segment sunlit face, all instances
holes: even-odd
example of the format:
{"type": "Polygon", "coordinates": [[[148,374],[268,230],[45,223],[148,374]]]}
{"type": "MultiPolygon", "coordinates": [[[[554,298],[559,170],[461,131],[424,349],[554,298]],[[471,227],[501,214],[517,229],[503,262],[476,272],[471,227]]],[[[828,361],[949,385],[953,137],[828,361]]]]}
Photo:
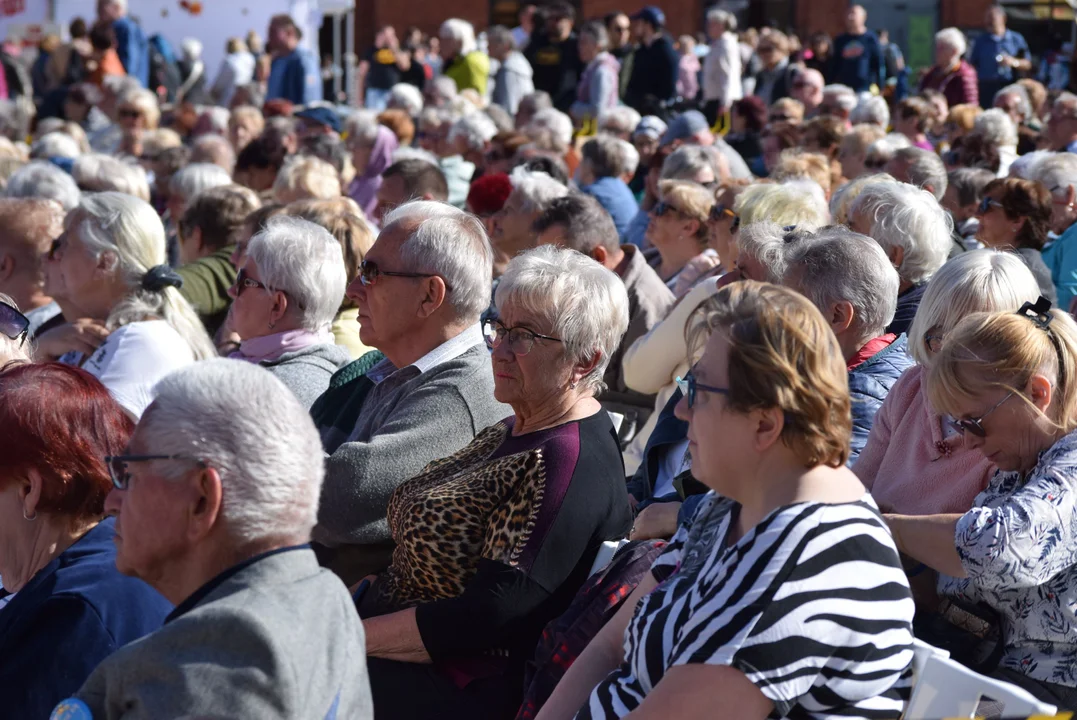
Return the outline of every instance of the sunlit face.
{"type": "MultiPolygon", "coordinates": [[[[506,338],[492,352],[492,363],[494,376],[494,395],[497,400],[515,407],[522,404],[530,408],[550,406],[567,393],[572,380],[573,367],[566,356],[563,342],[536,337],[530,351],[523,355],[517,355],[510,347],[510,343],[506,338]]],[[[548,319],[534,315],[508,303],[501,308],[498,319],[507,328],[524,328],[538,335],[557,337],[557,333],[548,319]]]]}
{"type": "Polygon", "coordinates": [[[985,196],[985,201],[978,210],[977,214],[980,219],[980,223],[976,238],[986,246],[990,248],[1011,248],[1015,246],[1015,239],[1023,224],[1022,220],[1009,218],[1001,205],[998,191],[985,196]]]}
{"type": "Polygon", "coordinates": [[[1021,106],[1021,99],[1014,93],[1005,93],[996,97],[994,105],[996,108],[1001,109],[1009,115],[1015,126],[1019,126],[1023,123],[1024,119],[1021,106]]]}
{"type": "Polygon", "coordinates": [[[139,130],[143,130],[147,128],[146,120],[142,111],[138,108],[129,104],[124,104],[118,108],[117,113],[118,124],[126,131],[139,130]]]}
{"type": "Polygon", "coordinates": [[[958,58],[958,53],[950,44],[942,42],[936,42],[935,47],[935,63],[939,68],[946,69],[951,68],[958,58]]]}
{"type": "Polygon", "coordinates": [[[1027,470],[1034,466],[1041,449],[1039,435],[1034,426],[1038,414],[1024,398],[1016,395],[1007,398],[1008,390],[995,389],[984,395],[960,401],[954,409],[953,416],[957,418],[981,418],[980,423],[986,434],[982,438],[971,432],[964,432],[964,443],[966,448],[979,450],[983,456],[1004,471],[1027,470]]]}
{"type": "Polygon", "coordinates": [[[239,277],[228,293],[234,298],[231,310],[231,328],[244,340],[274,334],[274,328],[269,327],[273,320],[274,306],[282,292],[256,286],[263,282],[260,271],[252,259],[248,255],[243,266],[243,286],[239,286],[239,277]]]}
{"type": "Polygon", "coordinates": [[[501,276],[509,262],[520,253],[535,246],[531,227],[537,217],[537,213],[523,211],[521,207],[522,200],[519,194],[514,192],[509,197],[502,209],[495,215],[493,235],[490,240],[495,253],[494,262],[494,276],[501,276]]]}
{"type": "Polygon", "coordinates": [[[82,240],[78,222],[72,222],[69,229],[59,237],[54,245],[55,249],[48,257],[47,266],[45,292],[50,296],[62,301],[67,300],[84,308],[88,301],[97,294],[100,277],[97,267],[97,258],[87,247],[82,240]]]}

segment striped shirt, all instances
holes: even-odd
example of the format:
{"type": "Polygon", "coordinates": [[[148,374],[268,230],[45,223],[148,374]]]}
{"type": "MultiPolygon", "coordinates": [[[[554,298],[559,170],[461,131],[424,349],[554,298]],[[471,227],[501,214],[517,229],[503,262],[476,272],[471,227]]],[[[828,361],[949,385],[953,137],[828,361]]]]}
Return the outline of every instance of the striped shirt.
{"type": "Polygon", "coordinates": [[[901,715],[911,687],[913,602],[890,533],[870,497],[844,504],[800,503],[776,509],[735,543],[726,541],[739,512],[739,505],[710,493],[651,568],[660,585],[640,602],[625,634],[625,662],[593,691],[577,719],[620,718],[637,708],[670,668],[691,663],[726,665],[740,670],[775,705],[771,717],[808,718],[832,717],[893,718],[901,715]]]}

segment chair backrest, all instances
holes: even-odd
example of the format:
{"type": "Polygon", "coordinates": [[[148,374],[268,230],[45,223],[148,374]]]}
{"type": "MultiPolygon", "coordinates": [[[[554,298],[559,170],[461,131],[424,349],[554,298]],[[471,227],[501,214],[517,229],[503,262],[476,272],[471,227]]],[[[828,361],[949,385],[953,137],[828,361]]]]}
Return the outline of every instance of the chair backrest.
{"type": "Polygon", "coordinates": [[[914,682],[918,681],[923,675],[924,667],[929,657],[934,656],[938,656],[942,658],[949,658],[950,653],[947,651],[929,644],[921,640],[914,638],[913,643],[914,656],[912,662],[914,682]]]}
{"type": "Polygon", "coordinates": [[[1028,692],[1012,684],[980,675],[952,660],[934,653],[929,653],[914,688],[903,720],[937,720],[941,718],[973,718],[982,699],[1002,704],[1002,717],[1026,717],[1032,715],[1054,715],[1057,707],[1041,702],[1028,692]]]}
{"type": "Polygon", "coordinates": [[[629,542],[626,538],[618,541],[607,541],[603,542],[596,556],[589,574],[589,578],[606,567],[619,549],[629,542]]]}

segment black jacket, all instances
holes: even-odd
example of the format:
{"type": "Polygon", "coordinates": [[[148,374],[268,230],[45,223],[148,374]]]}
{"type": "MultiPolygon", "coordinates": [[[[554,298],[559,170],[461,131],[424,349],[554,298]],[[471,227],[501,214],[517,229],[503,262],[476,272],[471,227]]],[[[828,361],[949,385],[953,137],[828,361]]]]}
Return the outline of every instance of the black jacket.
{"type": "Polygon", "coordinates": [[[678,73],[679,57],[670,39],[664,35],[660,35],[649,45],[641,45],[635,50],[632,70],[625,94],[624,102],[644,115],[657,113],[656,108],[663,103],[667,103],[675,99],[678,73]]]}

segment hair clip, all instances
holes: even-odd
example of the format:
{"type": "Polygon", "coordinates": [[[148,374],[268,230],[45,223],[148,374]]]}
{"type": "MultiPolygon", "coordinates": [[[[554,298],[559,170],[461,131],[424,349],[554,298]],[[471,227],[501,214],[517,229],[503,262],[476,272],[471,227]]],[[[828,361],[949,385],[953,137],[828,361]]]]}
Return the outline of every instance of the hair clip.
{"type": "Polygon", "coordinates": [[[1018,311],[1018,314],[1028,318],[1043,330],[1047,331],[1053,318],[1050,312],[1052,306],[1050,301],[1041,295],[1035,303],[1028,302],[1024,303],[1018,311]]]}

